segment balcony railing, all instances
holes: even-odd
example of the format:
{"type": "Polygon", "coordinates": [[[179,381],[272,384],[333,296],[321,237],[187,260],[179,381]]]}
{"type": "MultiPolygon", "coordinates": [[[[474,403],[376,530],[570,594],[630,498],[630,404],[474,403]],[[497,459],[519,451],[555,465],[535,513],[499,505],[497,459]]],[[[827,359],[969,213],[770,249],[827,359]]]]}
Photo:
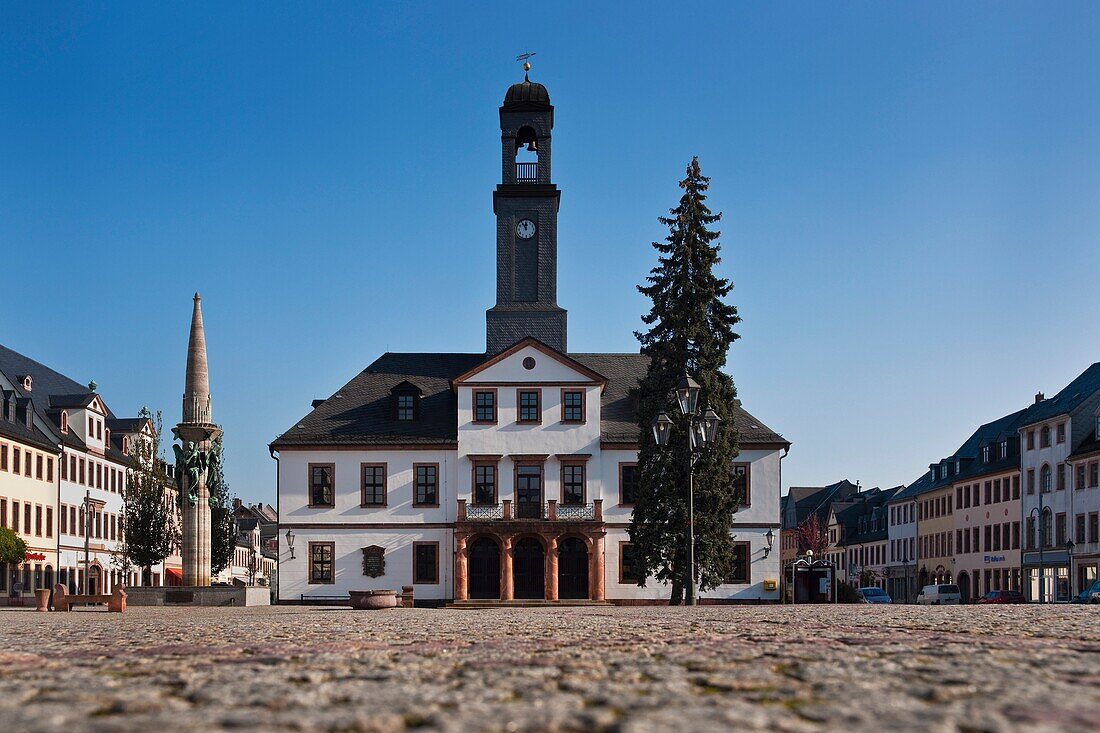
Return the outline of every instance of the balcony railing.
{"type": "Polygon", "coordinates": [[[602,510],[602,498],[586,504],[561,504],[555,500],[535,504],[525,503],[521,506],[516,504],[511,500],[504,500],[497,504],[468,504],[466,499],[458,499],[457,521],[493,521],[497,520],[522,521],[603,521],[602,510]]]}
{"type": "Polygon", "coordinates": [[[590,521],[595,520],[595,506],[591,503],[586,504],[558,504],[556,508],[556,518],[560,520],[585,520],[590,521]]]}
{"type": "Polygon", "coordinates": [[[537,181],[538,169],[538,162],[516,162],[516,181],[519,183],[533,183],[537,181]]]}
{"type": "Polygon", "coordinates": [[[482,504],[474,504],[466,507],[466,516],[467,520],[475,521],[486,520],[497,520],[503,518],[503,507],[499,504],[486,505],[482,504]]]}

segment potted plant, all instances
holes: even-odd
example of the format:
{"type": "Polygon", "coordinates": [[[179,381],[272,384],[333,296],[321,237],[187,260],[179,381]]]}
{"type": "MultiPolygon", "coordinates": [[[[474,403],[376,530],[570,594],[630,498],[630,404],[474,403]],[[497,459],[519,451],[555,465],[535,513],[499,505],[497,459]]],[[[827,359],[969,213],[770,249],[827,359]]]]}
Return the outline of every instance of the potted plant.
{"type": "MultiPolygon", "coordinates": [[[[23,565],[26,560],[27,546],[23,539],[16,535],[14,531],[6,527],[0,527],[0,564],[7,564],[16,567],[23,565]]],[[[13,582],[12,586],[13,592],[17,584],[13,582]]]]}

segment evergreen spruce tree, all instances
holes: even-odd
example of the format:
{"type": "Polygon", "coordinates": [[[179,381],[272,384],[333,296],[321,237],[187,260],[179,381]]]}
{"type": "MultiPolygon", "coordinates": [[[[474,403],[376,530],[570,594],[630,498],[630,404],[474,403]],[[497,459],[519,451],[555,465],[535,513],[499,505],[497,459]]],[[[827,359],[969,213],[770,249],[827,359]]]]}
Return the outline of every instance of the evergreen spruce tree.
{"type": "Polygon", "coordinates": [[[235,547],[237,534],[236,521],[233,513],[229,490],[224,474],[224,451],[216,474],[208,488],[210,496],[211,518],[211,574],[214,575],[229,567],[235,547]]]}
{"type": "Polygon", "coordinates": [[[713,273],[719,258],[718,231],[709,229],[722,215],[712,213],[705,203],[710,179],[702,175],[697,158],[693,158],[680,185],[684,192],[677,207],[659,220],[670,229],[665,241],[652,243],[660,258],[639,290],[654,303],[643,321],[650,329],[635,334],[650,362],[639,391],[638,419],[641,432],[639,457],[640,485],[629,532],[642,586],[648,576],[671,584],[670,604],[681,604],[688,590],[689,526],[689,481],[688,422],[670,396],[685,373],[700,383],[699,410],[712,407],[722,420],[715,441],[699,455],[694,471],[696,587],[702,592],[721,584],[732,570],[733,543],[729,528],[742,497],[735,496],[731,464],[738,453],[737,435],[733,420],[736,392],[732,378],[721,371],[729,348],[738,337],[733,328],[740,320],[736,307],[723,301],[734,285],[713,273]],[[651,431],[651,422],[663,410],[674,422],[667,448],[659,448],[651,431]]]}
{"type": "MultiPolygon", "coordinates": [[[[181,541],[180,528],[177,510],[166,491],[167,481],[160,441],[162,426],[161,415],[158,411],[154,422],[153,435],[149,438],[140,438],[130,443],[130,465],[123,497],[123,508],[119,519],[122,550],[116,557],[116,564],[125,574],[134,565],[142,570],[143,584],[150,584],[152,566],[163,561],[181,541]]],[[[145,408],[141,416],[152,419],[152,415],[145,408]]]]}

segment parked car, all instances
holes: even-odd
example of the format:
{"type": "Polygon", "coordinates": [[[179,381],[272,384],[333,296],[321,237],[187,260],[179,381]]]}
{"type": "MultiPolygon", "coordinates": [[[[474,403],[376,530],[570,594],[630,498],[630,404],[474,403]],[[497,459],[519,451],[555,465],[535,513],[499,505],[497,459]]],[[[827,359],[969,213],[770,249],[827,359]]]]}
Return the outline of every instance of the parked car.
{"type": "Polygon", "coordinates": [[[924,586],[918,596],[916,602],[921,605],[958,605],[961,601],[961,596],[959,587],[955,584],[937,584],[924,586]]]}
{"type": "Polygon", "coordinates": [[[876,587],[865,587],[857,589],[857,594],[861,603],[876,604],[892,604],[892,599],[883,589],[876,587]]]}
{"type": "Polygon", "coordinates": [[[1083,590],[1076,596],[1072,600],[1073,603],[1077,603],[1090,604],[1088,603],[1100,604],[1100,580],[1097,580],[1090,586],[1083,590]]]}
{"type": "Polygon", "coordinates": [[[976,603],[981,604],[1004,604],[1027,603],[1026,599],[1020,591],[1016,590],[994,590],[989,592],[977,600],[976,603]]]}

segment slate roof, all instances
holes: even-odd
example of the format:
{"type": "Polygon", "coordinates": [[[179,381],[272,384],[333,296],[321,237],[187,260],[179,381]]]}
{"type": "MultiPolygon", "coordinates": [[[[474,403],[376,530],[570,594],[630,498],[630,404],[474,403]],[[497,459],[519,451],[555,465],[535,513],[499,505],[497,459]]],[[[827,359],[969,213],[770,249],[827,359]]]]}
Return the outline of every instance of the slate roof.
{"type": "Polygon", "coordinates": [[[1030,408],[1025,408],[980,426],[952,455],[937,462],[937,466],[945,462],[949,465],[948,475],[942,478],[937,471],[935,477],[928,476],[928,480],[922,483],[918,493],[925,493],[941,489],[958,481],[998,472],[1009,470],[1020,465],[1020,458],[1018,442],[1018,428],[1025,423],[1030,408]],[[1005,459],[995,458],[988,463],[983,463],[981,459],[981,448],[985,445],[992,445],[991,454],[996,456],[1000,442],[1007,439],[1011,442],[1009,454],[1005,459]],[[954,473],[954,465],[957,458],[960,464],[960,473],[954,473]]]}
{"type": "MultiPolygon", "coordinates": [[[[457,445],[457,400],[450,381],[486,361],[486,354],[452,353],[386,353],[272,442],[273,449],[297,445],[391,445],[396,444],[457,445]],[[406,380],[422,390],[419,419],[399,422],[392,417],[391,390],[406,380]]],[[[640,354],[608,354],[582,353],[566,356],[607,378],[601,401],[601,440],[608,442],[637,442],[639,436],[631,393],[645,373],[648,358],[640,354]]],[[[790,443],[738,405],[735,423],[744,445],[771,443],[790,443]]]]}
{"type": "Polygon", "coordinates": [[[926,471],[917,479],[905,487],[901,487],[889,500],[890,503],[894,503],[909,500],[926,491],[932,485],[933,481],[930,472],[926,471]]]}
{"type": "MultiPolygon", "coordinates": [[[[63,444],[77,451],[87,451],[87,445],[71,430],[66,433],[60,433],[60,409],[70,407],[85,407],[96,394],[72,379],[26,356],[0,345],[0,371],[14,384],[17,395],[30,399],[40,420],[55,429],[57,437],[47,436],[36,426],[34,431],[46,438],[51,448],[56,448],[55,440],[59,439],[63,444]],[[24,395],[21,382],[16,378],[31,375],[32,389],[24,395]]],[[[130,458],[122,453],[112,435],[112,445],[106,446],[105,457],[123,464],[129,464],[130,458]]],[[[107,413],[108,423],[118,419],[104,403],[107,413]]]]}
{"type": "Polygon", "coordinates": [[[858,486],[845,479],[823,487],[790,487],[787,496],[792,498],[794,502],[794,519],[793,524],[788,523],[787,516],[789,510],[781,515],[785,529],[793,529],[800,525],[810,516],[816,512],[823,527],[828,520],[828,516],[834,500],[839,497],[845,497],[854,494],[858,491],[858,486]]]}
{"type": "Polygon", "coordinates": [[[1100,436],[1097,435],[1095,423],[1088,436],[1083,441],[1070,455],[1071,458],[1074,458],[1094,453],[1100,450],[1100,436]]]}
{"type": "Polygon", "coordinates": [[[1020,423],[1020,427],[1040,422],[1056,416],[1071,412],[1100,389],[1100,361],[1092,365],[1054,396],[1032,405],[1027,409],[1027,413],[1020,423]]]}

